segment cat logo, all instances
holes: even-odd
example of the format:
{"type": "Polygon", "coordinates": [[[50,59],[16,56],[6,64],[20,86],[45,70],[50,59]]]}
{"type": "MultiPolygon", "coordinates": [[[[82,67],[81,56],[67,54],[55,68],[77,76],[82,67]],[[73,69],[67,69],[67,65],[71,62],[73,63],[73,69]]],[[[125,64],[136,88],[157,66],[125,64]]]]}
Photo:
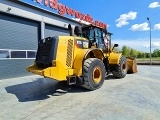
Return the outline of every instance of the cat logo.
{"type": "Polygon", "coordinates": [[[88,48],[88,42],[83,42],[83,48],[88,48]]]}

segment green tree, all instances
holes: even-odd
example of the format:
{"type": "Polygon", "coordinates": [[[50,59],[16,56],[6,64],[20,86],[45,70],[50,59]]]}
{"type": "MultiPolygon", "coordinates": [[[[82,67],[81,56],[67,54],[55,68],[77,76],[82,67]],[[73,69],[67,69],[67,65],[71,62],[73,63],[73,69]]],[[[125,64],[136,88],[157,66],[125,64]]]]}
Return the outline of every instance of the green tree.
{"type": "Polygon", "coordinates": [[[139,52],[137,56],[137,58],[142,58],[143,56],[142,52],[139,52]]]}
{"type": "Polygon", "coordinates": [[[150,57],[150,53],[145,53],[146,58],[149,58],[150,57]]]}
{"type": "Polygon", "coordinates": [[[158,51],[158,57],[160,57],[160,48],[158,51]]]}
{"type": "Polygon", "coordinates": [[[153,57],[160,57],[160,50],[159,49],[155,49],[152,54],[153,57]]]}
{"type": "Polygon", "coordinates": [[[122,55],[127,56],[128,48],[128,47],[124,45],[122,48],[122,55]]]}
{"type": "Polygon", "coordinates": [[[141,53],[138,53],[137,58],[141,58],[141,53]]]}
{"type": "Polygon", "coordinates": [[[136,57],[137,55],[137,51],[135,49],[131,48],[130,55],[132,57],[136,57]]]}
{"type": "MultiPolygon", "coordinates": [[[[124,56],[128,56],[140,58],[149,58],[150,57],[150,53],[148,53],[140,51],[137,50],[129,47],[125,45],[122,47],[122,51],[121,51],[124,56]]],[[[160,50],[159,49],[155,49],[152,54],[153,57],[160,57],[160,50]]]]}
{"type": "Polygon", "coordinates": [[[130,56],[131,48],[129,47],[127,47],[127,56],[130,56]]]}

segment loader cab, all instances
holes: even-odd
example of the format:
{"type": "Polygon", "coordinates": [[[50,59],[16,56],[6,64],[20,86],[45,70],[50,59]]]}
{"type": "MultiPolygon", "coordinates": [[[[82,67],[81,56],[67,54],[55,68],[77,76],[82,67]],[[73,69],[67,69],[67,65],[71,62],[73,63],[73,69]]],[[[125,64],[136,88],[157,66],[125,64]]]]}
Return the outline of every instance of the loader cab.
{"type": "Polygon", "coordinates": [[[82,36],[86,38],[90,41],[90,47],[102,48],[100,49],[105,50],[111,48],[111,35],[113,34],[106,31],[108,30],[104,29],[94,26],[85,26],[83,27],[82,28],[82,36]]]}

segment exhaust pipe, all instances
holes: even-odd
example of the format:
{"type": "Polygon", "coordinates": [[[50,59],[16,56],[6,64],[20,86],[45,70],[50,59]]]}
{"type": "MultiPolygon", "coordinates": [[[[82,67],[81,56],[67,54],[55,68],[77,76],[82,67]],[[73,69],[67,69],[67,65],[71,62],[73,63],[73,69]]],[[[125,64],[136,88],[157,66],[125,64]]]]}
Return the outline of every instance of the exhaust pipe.
{"type": "Polygon", "coordinates": [[[70,23],[68,26],[69,33],[70,31],[70,36],[71,36],[75,35],[73,33],[73,29],[70,23]]]}

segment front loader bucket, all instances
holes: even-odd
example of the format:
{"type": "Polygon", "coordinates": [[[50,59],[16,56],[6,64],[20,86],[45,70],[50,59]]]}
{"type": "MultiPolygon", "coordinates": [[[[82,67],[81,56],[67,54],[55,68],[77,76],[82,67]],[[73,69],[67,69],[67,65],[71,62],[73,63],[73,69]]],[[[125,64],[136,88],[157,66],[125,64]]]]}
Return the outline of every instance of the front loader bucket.
{"type": "Polygon", "coordinates": [[[128,69],[128,73],[136,73],[137,71],[137,67],[136,58],[134,57],[127,57],[128,69]]]}

